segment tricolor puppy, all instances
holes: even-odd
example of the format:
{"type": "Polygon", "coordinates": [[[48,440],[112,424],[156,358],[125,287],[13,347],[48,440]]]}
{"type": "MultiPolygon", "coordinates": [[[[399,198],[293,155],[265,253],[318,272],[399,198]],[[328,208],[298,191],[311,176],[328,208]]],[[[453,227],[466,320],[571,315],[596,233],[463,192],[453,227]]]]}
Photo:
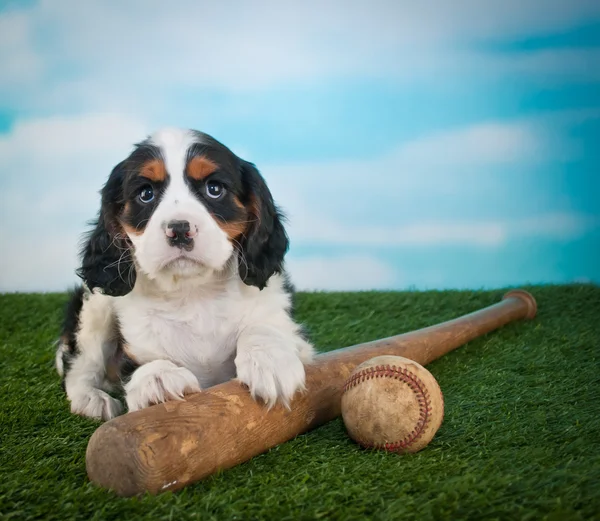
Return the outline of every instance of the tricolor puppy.
{"type": "Polygon", "coordinates": [[[73,413],[107,420],[121,413],[122,403],[107,393],[115,383],[122,384],[129,412],[182,396],[236,377],[248,387],[253,396],[271,406],[278,401],[287,405],[296,391],[303,389],[305,375],[303,363],[310,362],[314,348],[304,339],[299,325],[292,318],[292,288],[288,283],[282,263],[289,244],[281,216],[264,181],[254,165],[237,157],[225,146],[206,134],[189,130],[164,129],[136,146],[130,156],[115,167],[101,192],[101,207],[97,223],[85,241],[79,275],[85,283],[72,294],[55,360],[73,413]]]}

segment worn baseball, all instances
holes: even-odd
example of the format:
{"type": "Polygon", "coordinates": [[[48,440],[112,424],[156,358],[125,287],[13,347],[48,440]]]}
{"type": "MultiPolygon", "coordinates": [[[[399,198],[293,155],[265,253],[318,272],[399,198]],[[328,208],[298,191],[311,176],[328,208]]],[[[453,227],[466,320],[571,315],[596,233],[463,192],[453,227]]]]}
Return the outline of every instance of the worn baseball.
{"type": "Polygon", "coordinates": [[[341,403],[341,408],[343,420],[350,437],[364,447],[400,453],[417,452],[430,443],[441,425],[444,414],[444,400],[439,384],[430,372],[415,361],[399,356],[377,356],[357,366],[344,385],[341,403]]]}

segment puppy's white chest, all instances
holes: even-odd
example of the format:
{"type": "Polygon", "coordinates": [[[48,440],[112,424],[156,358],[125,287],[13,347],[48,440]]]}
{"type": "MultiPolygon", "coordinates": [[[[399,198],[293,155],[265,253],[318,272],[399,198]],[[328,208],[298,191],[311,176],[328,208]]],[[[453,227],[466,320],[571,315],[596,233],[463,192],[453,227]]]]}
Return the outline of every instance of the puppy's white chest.
{"type": "Polygon", "coordinates": [[[238,318],[230,305],[227,314],[219,302],[189,302],[179,305],[172,302],[153,302],[146,299],[132,299],[128,304],[124,299],[123,304],[118,309],[121,327],[130,354],[141,364],[158,359],[168,359],[191,370],[199,379],[201,386],[205,387],[233,377],[235,373],[233,362],[236,347],[238,318]]]}

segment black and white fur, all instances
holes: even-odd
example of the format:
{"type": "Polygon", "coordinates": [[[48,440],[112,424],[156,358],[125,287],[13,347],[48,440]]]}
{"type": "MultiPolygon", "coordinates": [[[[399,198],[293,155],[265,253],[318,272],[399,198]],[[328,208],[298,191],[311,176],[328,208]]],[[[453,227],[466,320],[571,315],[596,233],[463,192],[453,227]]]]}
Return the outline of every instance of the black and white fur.
{"type": "Polygon", "coordinates": [[[287,406],[295,393],[304,388],[304,364],[312,360],[313,348],[292,316],[292,291],[282,264],[289,244],[281,216],[259,171],[210,136],[193,130],[163,129],[136,146],[130,156],[115,167],[101,192],[101,209],[95,226],[85,241],[79,274],[84,283],[72,293],[56,355],[56,365],[73,413],[105,420],[122,413],[122,403],[106,392],[121,384],[129,412],[185,395],[236,377],[248,387],[253,396],[271,406],[279,401],[287,406]],[[201,165],[192,178],[190,173],[194,161],[201,165]]]}

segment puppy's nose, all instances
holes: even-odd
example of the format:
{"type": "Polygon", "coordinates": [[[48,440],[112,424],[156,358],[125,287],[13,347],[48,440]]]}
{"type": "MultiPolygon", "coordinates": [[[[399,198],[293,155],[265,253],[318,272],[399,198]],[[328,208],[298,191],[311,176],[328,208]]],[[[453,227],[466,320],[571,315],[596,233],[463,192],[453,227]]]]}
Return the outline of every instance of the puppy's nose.
{"type": "Polygon", "coordinates": [[[188,220],[171,220],[166,227],[166,233],[169,243],[173,246],[187,249],[192,245],[194,236],[197,235],[196,230],[192,231],[188,220]]]}

